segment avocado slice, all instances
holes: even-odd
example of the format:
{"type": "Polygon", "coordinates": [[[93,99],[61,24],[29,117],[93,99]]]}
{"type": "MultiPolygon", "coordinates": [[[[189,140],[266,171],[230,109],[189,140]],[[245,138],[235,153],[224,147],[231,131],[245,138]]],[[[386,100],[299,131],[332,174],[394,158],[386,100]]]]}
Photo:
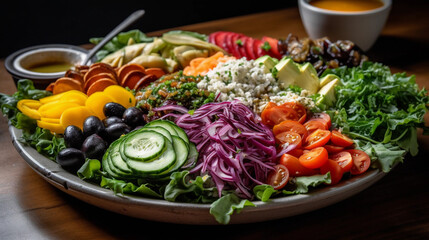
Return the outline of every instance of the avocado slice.
{"type": "Polygon", "coordinates": [[[281,88],[286,88],[291,85],[296,85],[296,80],[300,77],[301,73],[301,72],[297,64],[290,58],[282,58],[275,66],[275,67],[277,71],[277,76],[279,84],[281,88]]]}
{"type": "Polygon", "coordinates": [[[265,68],[264,72],[267,73],[271,72],[271,70],[278,62],[278,60],[268,55],[264,55],[266,56],[259,57],[259,58],[255,60],[255,63],[259,65],[260,64],[261,64],[266,67],[265,68]]]}
{"type": "Polygon", "coordinates": [[[311,63],[306,63],[301,66],[300,70],[302,74],[301,73],[300,83],[298,84],[297,85],[309,91],[311,93],[309,94],[314,94],[318,92],[320,88],[320,81],[317,72],[314,67],[311,63]]]}
{"type": "Polygon", "coordinates": [[[340,82],[339,78],[336,78],[334,79],[323,86],[318,92],[321,96],[318,100],[317,99],[316,105],[322,104],[322,103],[328,106],[333,106],[336,100],[335,92],[335,88],[339,83],[340,82]]]}
{"type": "Polygon", "coordinates": [[[296,63],[290,58],[284,58],[279,61],[275,66],[277,72],[277,76],[279,84],[281,88],[286,88],[291,85],[294,85],[302,88],[308,90],[311,95],[317,93],[320,87],[320,81],[318,77],[317,73],[314,67],[311,63],[306,63],[302,65],[296,63]]]}
{"type": "Polygon", "coordinates": [[[320,87],[323,87],[324,86],[329,82],[335,79],[336,79],[340,78],[336,75],[334,74],[327,74],[327,75],[321,78],[320,79],[320,87]]]}

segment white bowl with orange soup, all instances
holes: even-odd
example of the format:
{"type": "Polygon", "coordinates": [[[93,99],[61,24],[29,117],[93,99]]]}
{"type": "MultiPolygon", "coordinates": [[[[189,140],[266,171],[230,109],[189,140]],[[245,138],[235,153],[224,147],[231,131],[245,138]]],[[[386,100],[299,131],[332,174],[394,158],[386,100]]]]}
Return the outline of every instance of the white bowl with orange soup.
{"type": "Polygon", "coordinates": [[[314,39],[326,37],[333,41],[338,40],[349,40],[353,42],[363,50],[366,51],[372,47],[380,34],[387,20],[392,4],[392,0],[298,0],[298,4],[301,17],[304,26],[309,37],[314,39]]]}

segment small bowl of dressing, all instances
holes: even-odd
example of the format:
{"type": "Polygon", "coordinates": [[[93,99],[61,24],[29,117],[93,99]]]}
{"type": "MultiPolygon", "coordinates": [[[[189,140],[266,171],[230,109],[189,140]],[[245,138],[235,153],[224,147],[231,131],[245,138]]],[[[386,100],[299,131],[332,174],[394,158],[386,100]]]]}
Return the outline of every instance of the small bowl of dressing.
{"type": "Polygon", "coordinates": [[[309,37],[314,39],[327,37],[331,40],[349,40],[353,42],[364,51],[369,50],[375,42],[380,34],[387,20],[392,4],[392,0],[298,0],[298,4],[301,18],[304,26],[309,37]]]}
{"type": "Polygon", "coordinates": [[[44,89],[52,82],[65,75],[66,71],[83,62],[88,52],[87,50],[76,46],[64,44],[48,44],[44,45],[39,45],[26,48],[18,51],[8,56],[5,61],[5,66],[8,72],[11,74],[16,85],[19,79],[29,79],[33,81],[35,87],[39,89],[44,89]]]}

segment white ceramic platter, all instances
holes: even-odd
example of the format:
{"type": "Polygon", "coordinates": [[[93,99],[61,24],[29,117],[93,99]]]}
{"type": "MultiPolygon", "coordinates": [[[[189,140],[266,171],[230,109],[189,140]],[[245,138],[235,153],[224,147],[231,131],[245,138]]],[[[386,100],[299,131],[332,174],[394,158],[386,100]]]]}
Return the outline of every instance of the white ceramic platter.
{"type": "MultiPolygon", "coordinates": [[[[46,181],[66,193],[90,204],[107,210],[132,217],[155,221],[173,223],[185,224],[208,225],[218,224],[214,218],[209,212],[210,204],[198,204],[171,202],[167,201],[136,196],[119,196],[114,194],[111,190],[102,188],[95,184],[81,180],[78,176],[72,174],[64,170],[55,162],[41,155],[34,149],[22,143],[18,140],[22,135],[22,131],[10,126],[9,131],[11,135],[13,143],[19,153],[35,172],[42,176],[46,181]]],[[[370,170],[363,174],[341,182],[334,186],[329,186],[313,190],[306,194],[295,195],[273,199],[268,202],[254,201],[255,207],[249,207],[244,209],[238,214],[234,213],[231,217],[230,224],[237,224],[259,222],[283,218],[301,214],[325,207],[331,205],[348,198],[364,190],[382,178],[386,174],[378,170],[370,170]]]]}

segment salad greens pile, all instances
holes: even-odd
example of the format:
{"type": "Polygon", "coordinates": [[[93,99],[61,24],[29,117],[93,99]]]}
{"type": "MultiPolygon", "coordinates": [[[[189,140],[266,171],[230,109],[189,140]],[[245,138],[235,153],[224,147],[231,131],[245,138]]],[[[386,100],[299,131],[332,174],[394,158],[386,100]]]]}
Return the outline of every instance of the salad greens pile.
{"type": "Polygon", "coordinates": [[[412,157],[418,154],[417,128],[422,128],[427,135],[428,129],[424,124],[424,117],[429,101],[426,89],[419,89],[415,81],[415,75],[407,76],[405,72],[392,74],[388,67],[380,63],[364,62],[362,66],[350,68],[344,67],[326,70],[323,75],[333,73],[340,77],[341,83],[336,89],[336,96],[337,100],[334,106],[326,111],[331,115],[334,127],[340,128],[347,134],[357,141],[360,148],[368,153],[372,158],[373,166],[380,168],[386,173],[398,162],[402,162],[405,154],[410,153],[412,157]]]}
{"type": "Polygon", "coordinates": [[[17,140],[23,143],[29,145],[34,148],[43,155],[53,160],[54,160],[60,150],[65,148],[64,138],[53,135],[49,130],[40,128],[37,125],[36,120],[29,117],[20,112],[17,107],[18,100],[29,99],[37,100],[52,95],[51,91],[36,89],[32,81],[27,79],[22,79],[17,82],[17,91],[11,95],[0,93],[0,108],[4,116],[7,117],[11,125],[22,130],[23,134],[22,138],[17,140]]]}

